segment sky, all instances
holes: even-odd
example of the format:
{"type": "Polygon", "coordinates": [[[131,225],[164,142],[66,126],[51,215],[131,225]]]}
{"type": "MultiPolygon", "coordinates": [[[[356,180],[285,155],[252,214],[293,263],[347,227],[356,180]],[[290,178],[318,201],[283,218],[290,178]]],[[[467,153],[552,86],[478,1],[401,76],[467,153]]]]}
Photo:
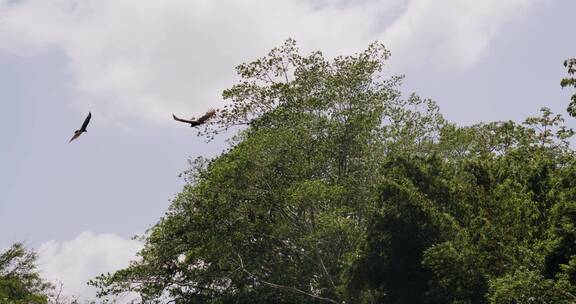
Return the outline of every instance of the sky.
{"type": "MultiPolygon", "coordinates": [[[[199,156],[214,157],[227,147],[225,134],[208,143],[191,129],[170,119],[172,113],[184,117],[198,116],[211,107],[223,107],[221,92],[236,81],[234,66],[264,55],[290,37],[295,39],[303,53],[319,49],[328,57],[357,53],[376,40],[383,42],[392,52],[386,71],[389,75],[406,75],[402,91],[407,94],[413,92],[436,101],[447,119],[460,125],[499,120],[521,121],[545,106],[563,115],[572,91],[560,89],[559,81],[567,73],[561,63],[568,57],[576,57],[573,20],[576,2],[571,0],[297,0],[275,1],[241,0],[0,0],[0,250],[20,241],[39,252],[39,268],[48,279],[62,282],[65,293],[90,299],[95,291],[83,283],[100,273],[126,266],[142,245],[131,239],[157,222],[185,183],[179,174],[188,168],[188,160],[199,156]],[[87,132],[71,144],[67,142],[90,110],[93,116],[87,132]]],[[[576,127],[575,119],[567,117],[567,126],[576,127]]]]}

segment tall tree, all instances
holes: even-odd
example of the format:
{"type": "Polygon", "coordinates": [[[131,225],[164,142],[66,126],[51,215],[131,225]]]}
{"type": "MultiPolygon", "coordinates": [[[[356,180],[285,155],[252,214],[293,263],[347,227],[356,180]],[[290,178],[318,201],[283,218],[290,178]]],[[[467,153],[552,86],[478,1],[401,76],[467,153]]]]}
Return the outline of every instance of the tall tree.
{"type": "Polygon", "coordinates": [[[173,203],[168,213],[147,235],[141,261],[113,274],[102,276],[90,283],[99,287],[101,297],[131,290],[139,293],[144,301],[158,301],[165,295],[178,303],[231,301],[259,303],[269,301],[280,303],[309,302],[326,302],[339,303],[347,299],[345,271],[352,261],[375,203],[372,190],[378,183],[379,162],[389,151],[422,150],[431,145],[443,121],[434,103],[414,95],[404,100],[396,90],[401,78],[382,79],[380,75],[389,52],[377,42],[356,56],[338,57],[329,62],[319,51],[306,56],[300,55],[293,40],[288,40],[281,48],[273,49],[267,56],[236,67],[242,80],[223,94],[231,103],[220,112],[219,118],[206,131],[207,135],[240,124],[248,127],[236,137],[236,144],[227,152],[208,163],[199,161],[197,169],[192,171],[191,182],[173,203]]]}
{"type": "Polygon", "coordinates": [[[574,132],[564,125],[562,117],[545,108],[521,124],[510,121],[459,127],[444,120],[434,102],[411,95],[403,99],[397,89],[402,77],[381,78],[389,52],[377,42],[359,54],[327,60],[319,51],[303,56],[290,39],[283,46],[254,61],[236,67],[241,81],[223,93],[229,103],[203,132],[209,136],[233,126],[245,127],[233,139],[229,150],[211,160],[196,159],[186,174],[187,184],[173,202],[165,216],[143,237],[145,244],[140,260],[121,270],[100,276],[89,283],[99,288],[99,296],[106,300],[128,291],[137,292],[144,303],[461,303],[572,303],[575,292],[576,256],[574,202],[575,155],[568,142],[574,132]]]}

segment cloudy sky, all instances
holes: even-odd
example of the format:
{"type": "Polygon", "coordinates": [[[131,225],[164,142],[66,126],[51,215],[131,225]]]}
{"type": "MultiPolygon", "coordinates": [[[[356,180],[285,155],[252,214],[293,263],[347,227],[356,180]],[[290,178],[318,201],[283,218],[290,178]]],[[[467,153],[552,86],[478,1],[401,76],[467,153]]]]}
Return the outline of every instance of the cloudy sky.
{"type": "MultiPolygon", "coordinates": [[[[392,51],[388,74],[406,74],[403,90],[436,100],[447,118],[462,125],[494,120],[522,120],[544,106],[563,113],[572,92],[560,89],[559,80],[566,74],[561,61],[576,56],[573,15],[576,10],[576,0],[288,0],[284,1],[236,0],[0,0],[0,250],[19,240],[40,252],[40,268],[49,279],[63,281],[66,293],[90,297],[94,292],[82,283],[96,274],[124,266],[141,245],[130,237],[143,232],[160,218],[184,182],[177,175],[187,168],[187,158],[217,155],[225,147],[224,136],[208,144],[191,129],[171,121],[171,112],[183,116],[195,116],[209,107],[222,106],[221,91],[235,81],[234,66],[262,55],[289,37],[296,39],[302,51],[321,50],[328,56],[351,54],[363,50],[371,41],[380,40],[392,51]],[[67,143],[73,131],[79,127],[89,110],[93,115],[89,131],[73,143],[67,143]]],[[[576,127],[573,119],[568,119],[568,125],[576,127]]]]}

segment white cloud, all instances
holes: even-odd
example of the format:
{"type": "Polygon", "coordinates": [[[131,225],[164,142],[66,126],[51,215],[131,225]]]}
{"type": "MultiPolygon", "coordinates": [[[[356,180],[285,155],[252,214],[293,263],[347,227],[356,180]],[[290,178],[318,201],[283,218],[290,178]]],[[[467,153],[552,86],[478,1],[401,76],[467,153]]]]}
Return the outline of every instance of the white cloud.
{"type": "Polygon", "coordinates": [[[129,261],[136,259],[136,253],[143,247],[139,241],[124,239],[114,234],[95,234],[89,231],[80,233],[74,240],[60,242],[50,241],[41,245],[38,251],[38,265],[43,277],[52,282],[63,282],[63,292],[68,296],[78,296],[82,299],[94,299],[96,290],[92,287],[87,285],[87,281],[102,273],[111,272],[128,266],[129,261]]]}
{"type": "Polygon", "coordinates": [[[502,27],[508,22],[519,18],[525,15],[529,7],[539,0],[485,0],[481,1],[473,0],[411,0],[405,10],[381,35],[382,41],[390,41],[390,46],[393,52],[403,64],[421,64],[425,62],[448,68],[466,69],[475,65],[489,50],[490,42],[502,27]]]}
{"type": "Polygon", "coordinates": [[[117,121],[133,118],[159,123],[170,123],[170,113],[174,112],[182,116],[201,114],[207,107],[220,105],[220,90],[230,86],[235,77],[233,67],[237,64],[260,56],[289,37],[295,38],[304,50],[321,49],[329,55],[353,53],[366,47],[369,42],[379,39],[391,47],[397,66],[414,62],[433,61],[443,66],[462,68],[473,66],[488,49],[490,40],[508,19],[522,14],[535,0],[387,0],[343,1],[339,0],[241,1],[209,0],[26,0],[16,1],[0,0],[0,51],[32,54],[53,47],[59,48],[68,56],[83,112],[88,106],[101,117],[117,121]],[[383,20],[392,20],[387,25],[383,20]]]}

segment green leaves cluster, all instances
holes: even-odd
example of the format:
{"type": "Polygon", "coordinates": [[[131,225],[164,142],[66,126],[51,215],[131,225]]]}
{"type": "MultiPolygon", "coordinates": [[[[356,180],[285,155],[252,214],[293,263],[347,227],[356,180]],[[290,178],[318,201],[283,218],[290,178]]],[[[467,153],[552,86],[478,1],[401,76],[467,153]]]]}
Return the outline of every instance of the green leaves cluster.
{"type": "Polygon", "coordinates": [[[8,249],[0,254],[0,303],[27,304],[37,304],[48,303],[49,298],[48,295],[52,288],[52,285],[43,280],[37,272],[35,263],[36,259],[36,253],[27,251],[21,243],[16,243],[8,249]]]}
{"type": "MultiPolygon", "coordinates": [[[[564,61],[564,67],[566,67],[568,75],[576,75],[576,58],[571,58],[564,61]]],[[[561,80],[561,84],[562,88],[567,87],[572,87],[576,88],[576,78],[569,76],[561,80]]],[[[571,96],[571,101],[567,110],[572,117],[576,117],[576,93],[571,96]]]]}
{"type": "Polygon", "coordinates": [[[212,160],[197,159],[187,174],[187,184],[161,220],[144,236],[145,244],[138,261],[114,273],[101,275],[89,283],[99,288],[99,295],[104,301],[130,291],[138,293],[143,303],[573,303],[576,292],[576,236],[575,157],[567,142],[574,132],[565,126],[561,117],[544,108],[541,115],[519,124],[509,121],[458,127],[444,120],[434,102],[413,95],[403,98],[397,89],[402,77],[381,78],[388,51],[376,42],[359,54],[327,60],[319,51],[302,56],[291,39],[264,57],[237,68],[241,81],[223,93],[229,103],[205,134],[244,124],[229,150],[212,160]]]}

